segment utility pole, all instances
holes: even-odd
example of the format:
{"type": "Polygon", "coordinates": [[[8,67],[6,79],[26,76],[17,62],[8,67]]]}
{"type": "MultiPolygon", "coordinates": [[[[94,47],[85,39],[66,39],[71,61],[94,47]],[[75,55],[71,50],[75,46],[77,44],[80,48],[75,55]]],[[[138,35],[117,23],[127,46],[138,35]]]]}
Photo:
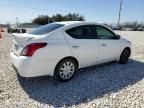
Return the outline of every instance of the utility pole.
{"type": "Polygon", "coordinates": [[[16,16],[16,23],[18,29],[18,18],[16,16]]]}
{"type": "Polygon", "coordinates": [[[121,13],[123,0],[121,0],[120,3],[119,13],[118,22],[118,28],[120,25],[121,13]]]}

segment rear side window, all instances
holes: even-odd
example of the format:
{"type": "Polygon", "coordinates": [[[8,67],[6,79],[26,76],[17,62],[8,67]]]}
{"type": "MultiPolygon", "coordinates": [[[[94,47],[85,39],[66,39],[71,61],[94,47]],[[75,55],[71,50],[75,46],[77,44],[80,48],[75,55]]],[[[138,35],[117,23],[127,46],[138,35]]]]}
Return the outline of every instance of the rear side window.
{"type": "Polygon", "coordinates": [[[65,25],[61,24],[51,23],[52,24],[48,24],[43,26],[36,29],[31,32],[30,33],[30,34],[39,35],[43,35],[53,31],[65,25]]]}
{"type": "Polygon", "coordinates": [[[84,26],[80,26],[76,27],[66,30],[66,33],[72,37],[78,39],[96,39],[97,38],[94,28],[94,26],[90,25],[82,25],[84,26]]]}

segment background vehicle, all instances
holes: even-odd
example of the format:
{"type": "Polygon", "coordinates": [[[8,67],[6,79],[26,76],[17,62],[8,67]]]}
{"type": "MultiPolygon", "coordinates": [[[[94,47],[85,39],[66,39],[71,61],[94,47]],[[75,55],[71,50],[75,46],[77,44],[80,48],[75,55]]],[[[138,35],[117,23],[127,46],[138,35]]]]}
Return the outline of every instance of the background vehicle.
{"type": "Polygon", "coordinates": [[[112,27],[112,30],[123,30],[122,27],[112,27]]]}
{"type": "Polygon", "coordinates": [[[131,53],[131,44],[132,43],[127,40],[122,38],[118,35],[117,35],[110,29],[103,25],[94,23],[86,22],[55,22],[57,23],[52,23],[41,27],[29,33],[21,34],[13,34],[14,40],[13,46],[12,50],[10,54],[11,56],[11,60],[13,65],[17,70],[20,75],[24,77],[33,77],[46,75],[55,76],[58,80],[63,81],[67,81],[71,79],[75,74],[76,73],[78,68],[81,68],[89,66],[103,63],[116,60],[120,63],[123,64],[127,63],[129,57],[131,53]]]}
{"type": "Polygon", "coordinates": [[[10,24],[7,28],[7,32],[10,33],[26,33],[26,29],[20,28],[15,27],[17,26],[10,26],[10,24]]]}
{"type": "Polygon", "coordinates": [[[140,27],[136,30],[141,31],[143,31],[143,29],[144,28],[140,27]]]}

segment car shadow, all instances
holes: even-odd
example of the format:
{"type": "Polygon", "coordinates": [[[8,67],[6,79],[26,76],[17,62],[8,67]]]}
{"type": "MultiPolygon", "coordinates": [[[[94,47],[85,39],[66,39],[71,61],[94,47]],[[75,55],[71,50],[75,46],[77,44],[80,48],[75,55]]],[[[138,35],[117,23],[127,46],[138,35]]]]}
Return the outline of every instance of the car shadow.
{"type": "Polygon", "coordinates": [[[144,78],[144,63],[137,61],[131,59],[126,65],[122,65],[117,63],[113,63],[105,64],[101,66],[94,66],[87,68],[79,70],[79,72],[73,79],[68,82],[63,83],[59,82],[54,79],[50,77],[42,77],[26,80],[18,75],[18,80],[20,84],[23,89],[30,97],[31,98],[41,103],[48,104],[49,104],[55,107],[69,106],[76,105],[89,101],[96,98],[101,97],[106,94],[110,94],[118,91],[130,85],[132,85],[136,83],[144,78]]]}

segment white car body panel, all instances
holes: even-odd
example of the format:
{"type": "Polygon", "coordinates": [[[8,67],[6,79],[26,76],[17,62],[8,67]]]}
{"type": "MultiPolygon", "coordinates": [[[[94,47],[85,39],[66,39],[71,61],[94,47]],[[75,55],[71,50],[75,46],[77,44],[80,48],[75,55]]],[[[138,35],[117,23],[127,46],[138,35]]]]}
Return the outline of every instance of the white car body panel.
{"type": "Polygon", "coordinates": [[[115,60],[119,57],[120,53],[120,41],[118,40],[111,40],[99,39],[100,52],[99,53],[99,59],[100,63],[106,62],[109,61],[115,60]]]}
{"type": "Polygon", "coordinates": [[[77,39],[69,39],[67,35],[66,37],[68,42],[68,44],[73,55],[73,56],[77,58],[79,62],[79,66],[80,68],[93,65],[94,64],[98,64],[98,59],[99,49],[99,45],[98,40],[94,39],[96,40],[92,39],[94,40],[90,39],[85,39],[81,40],[77,39]]]}
{"type": "Polygon", "coordinates": [[[131,43],[125,39],[122,38],[118,40],[112,40],[92,39],[75,39],[68,35],[65,31],[66,30],[73,27],[81,25],[85,25],[90,24],[98,25],[100,24],[85,22],[56,22],[59,24],[64,24],[64,26],[44,35],[34,35],[26,33],[24,34],[13,34],[14,39],[13,42],[13,47],[11,52],[10,53],[11,62],[17,70],[20,75],[24,77],[32,77],[48,75],[53,76],[56,65],[63,59],[67,57],[71,57],[75,58],[78,62],[79,63],[79,67],[77,68],[81,68],[89,66],[115,60],[119,61],[120,55],[124,49],[124,48],[129,47],[131,50],[131,43]],[[25,46],[32,43],[40,43],[43,42],[47,43],[47,46],[43,48],[37,50],[32,57],[22,56],[20,55],[25,46]],[[16,49],[15,48],[15,43],[20,48],[16,49]]]}

